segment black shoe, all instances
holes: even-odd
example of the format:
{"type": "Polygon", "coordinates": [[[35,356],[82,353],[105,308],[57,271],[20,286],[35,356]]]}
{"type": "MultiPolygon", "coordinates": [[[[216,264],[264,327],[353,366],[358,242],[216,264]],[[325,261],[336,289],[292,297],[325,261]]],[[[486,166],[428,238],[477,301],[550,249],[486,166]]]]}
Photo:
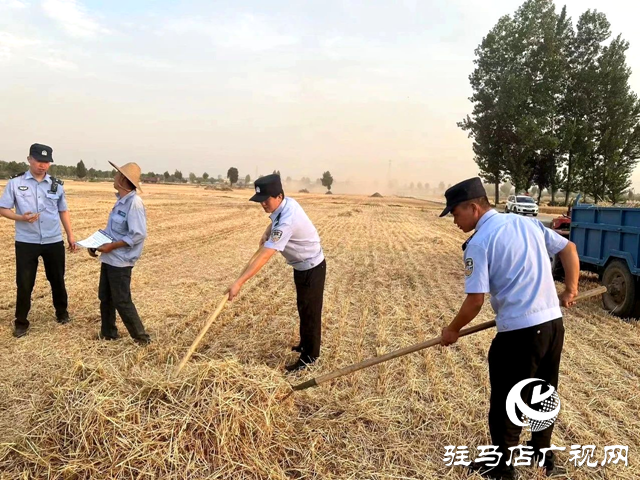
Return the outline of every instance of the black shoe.
{"type": "Polygon", "coordinates": [[[300,343],[299,344],[291,347],[291,351],[292,351],[300,353],[302,352],[302,347],[300,343]]]}
{"type": "Polygon", "coordinates": [[[286,372],[293,372],[301,370],[306,368],[315,362],[316,358],[312,357],[300,357],[295,363],[285,366],[286,372]]]}
{"type": "Polygon", "coordinates": [[[151,341],[151,339],[147,337],[148,338],[135,338],[133,339],[135,343],[136,343],[140,346],[146,346],[150,345],[151,341]]]}
{"type": "Polygon", "coordinates": [[[488,480],[516,480],[518,477],[515,468],[512,466],[501,465],[494,467],[488,467],[485,463],[479,462],[472,462],[467,468],[471,473],[475,473],[488,480]]]}
{"type": "Polygon", "coordinates": [[[24,336],[27,334],[29,326],[24,326],[20,325],[22,326],[17,326],[14,328],[13,335],[15,338],[19,338],[24,336]]]}
{"type": "Polygon", "coordinates": [[[62,324],[66,324],[70,322],[71,320],[67,311],[62,315],[57,317],[56,319],[57,323],[62,324]]]}
{"type": "Polygon", "coordinates": [[[105,336],[101,333],[98,333],[96,337],[97,340],[101,340],[110,341],[117,340],[120,338],[119,335],[113,336],[105,336]]]}

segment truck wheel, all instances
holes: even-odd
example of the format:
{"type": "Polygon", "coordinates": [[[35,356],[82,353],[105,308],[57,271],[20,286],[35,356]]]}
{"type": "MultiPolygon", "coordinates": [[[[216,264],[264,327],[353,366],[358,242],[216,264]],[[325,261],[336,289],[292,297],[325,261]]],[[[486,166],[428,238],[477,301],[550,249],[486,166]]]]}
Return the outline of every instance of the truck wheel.
{"type": "Polygon", "coordinates": [[[556,253],[551,260],[552,274],[554,281],[564,281],[565,277],[565,273],[564,268],[558,255],[556,253]]]}
{"type": "Polygon", "coordinates": [[[603,294],[603,307],[618,317],[624,318],[628,318],[635,315],[636,295],[636,280],[629,270],[626,262],[619,260],[613,260],[606,268],[603,275],[602,282],[607,288],[607,293],[603,294]]]}

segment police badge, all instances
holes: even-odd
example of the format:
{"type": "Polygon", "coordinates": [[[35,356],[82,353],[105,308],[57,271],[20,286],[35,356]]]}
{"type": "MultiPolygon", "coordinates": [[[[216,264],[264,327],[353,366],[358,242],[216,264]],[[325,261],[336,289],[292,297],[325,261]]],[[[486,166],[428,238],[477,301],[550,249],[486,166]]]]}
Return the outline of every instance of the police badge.
{"type": "Polygon", "coordinates": [[[473,259],[469,257],[470,258],[465,259],[465,267],[464,272],[465,270],[465,276],[469,277],[470,276],[472,275],[474,267],[474,263],[473,259]]]}

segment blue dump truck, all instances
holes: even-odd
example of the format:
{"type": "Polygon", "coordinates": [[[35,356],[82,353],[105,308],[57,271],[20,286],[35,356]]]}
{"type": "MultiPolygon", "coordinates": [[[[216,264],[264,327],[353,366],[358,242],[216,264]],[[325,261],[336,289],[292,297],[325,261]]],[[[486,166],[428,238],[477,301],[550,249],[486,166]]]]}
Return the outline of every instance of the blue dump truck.
{"type": "MultiPolygon", "coordinates": [[[[571,220],[569,238],[576,244],[582,270],[596,272],[602,284],[609,290],[602,296],[605,309],[622,318],[640,318],[640,208],[612,207],[602,207],[595,205],[578,203],[578,200],[571,209],[571,220]]],[[[554,269],[554,276],[558,276],[558,269],[554,269]]]]}

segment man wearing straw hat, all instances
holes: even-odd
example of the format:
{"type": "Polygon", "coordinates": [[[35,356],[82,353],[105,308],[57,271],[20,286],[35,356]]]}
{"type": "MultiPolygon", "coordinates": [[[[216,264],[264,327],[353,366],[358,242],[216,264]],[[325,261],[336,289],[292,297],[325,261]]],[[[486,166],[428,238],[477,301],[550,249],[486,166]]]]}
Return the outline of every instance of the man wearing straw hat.
{"type": "MultiPolygon", "coordinates": [[[[567,307],[572,306],[578,291],[579,261],[575,245],[534,219],[528,219],[513,214],[501,215],[491,208],[480,178],[476,177],[450,187],[445,193],[447,204],[441,215],[453,214],[455,224],[466,233],[475,230],[474,234],[463,244],[466,298],[454,320],[442,330],[442,345],[451,345],[457,341],[460,330],[477,316],[484,302],[485,294],[491,293],[491,304],[496,314],[496,324],[498,332],[491,345],[488,356],[491,390],[489,420],[489,428],[493,444],[502,456],[496,468],[486,467],[484,463],[475,462],[469,467],[486,478],[501,479],[516,479],[516,473],[512,462],[507,466],[513,452],[508,449],[518,446],[521,427],[511,421],[507,412],[507,399],[513,387],[528,379],[541,379],[557,390],[561,355],[564,338],[564,329],[560,305],[567,307]],[[558,254],[565,271],[565,289],[558,298],[551,270],[550,254],[558,254]]],[[[550,451],[553,423],[547,429],[533,432],[529,445],[536,466],[542,466],[547,477],[564,473],[564,468],[555,464],[554,452],[550,451]]],[[[531,398],[532,386],[522,389],[524,399],[531,398]]]]}
{"type": "Polygon", "coordinates": [[[287,371],[292,372],[305,368],[319,357],[321,340],[321,320],[326,272],[326,264],[318,232],[300,205],[293,198],[285,197],[279,174],[271,174],[255,181],[255,193],[250,200],[261,204],[265,212],[269,214],[272,222],[265,231],[260,242],[261,249],[239,278],[228,289],[229,301],[233,299],[239,292],[243,284],[257,273],[278,250],[293,268],[297,295],[297,304],[300,320],[300,343],[291,349],[300,353],[300,357],[296,362],[285,367],[287,371]]]}
{"type": "MultiPolygon", "coordinates": [[[[137,192],[141,190],[140,185],[141,169],[136,163],[129,163],[121,167],[109,162],[117,171],[114,178],[117,200],[109,216],[106,233],[114,240],[97,248],[100,253],[101,267],[99,290],[101,321],[101,328],[98,339],[113,340],[119,338],[116,323],[116,310],[120,316],[131,337],[140,345],[150,344],[150,337],[146,332],[131,297],[130,287],[132,270],[136,262],[140,258],[147,233],[145,208],[137,192]]],[[[89,249],[89,255],[97,257],[96,251],[89,249]]]]}
{"type": "Polygon", "coordinates": [[[60,226],[61,222],[66,232],[70,251],[75,251],[76,247],[66,200],[63,182],[47,173],[53,161],[52,148],[42,144],[32,144],[28,156],[29,170],[13,176],[7,184],[0,200],[0,215],[16,222],[15,235],[17,298],[15,313],[15,328],[13,334],[16,338],[26,335],[30,324],[27,318],[31,307],[31,297],[35,282],[40,256],[43,260],[46,276],[51,286],[53,302],[58,323],[65,324],[71,321],[67,310],[68,297],[65,285],[65,250],[60,226]]]}

